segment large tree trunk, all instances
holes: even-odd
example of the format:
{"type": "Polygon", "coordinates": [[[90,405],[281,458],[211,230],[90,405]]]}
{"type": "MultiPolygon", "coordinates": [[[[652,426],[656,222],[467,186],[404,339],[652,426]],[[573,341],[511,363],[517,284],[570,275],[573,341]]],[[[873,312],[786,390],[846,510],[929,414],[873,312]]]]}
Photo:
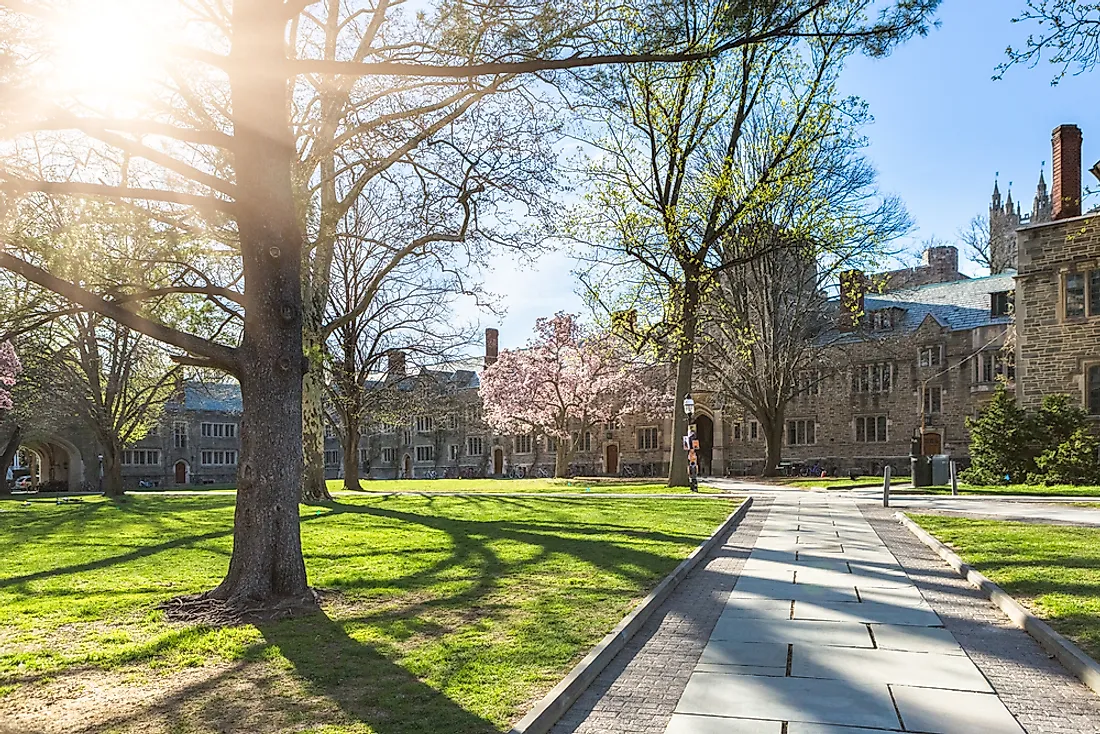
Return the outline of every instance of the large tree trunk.
{"type": "Polygon", "coordinates": [[[7,480],[7,473],[8,469],[12,464],[18,450],[22,434],[21,426],[16,425],[3,450],[0,454],[0,495],[7,495],[11,493],[12,489],[7,480]]]}
{"type": "Polygon", "coordinates": [[[699,301],[698,284],[688,275],[685,287],[682,317],[683,327],[676,344],[677,348],[677,374],[674,406],[673,435],[671,439],[671,457],[668,487],[686,487],[690,485],[688,474],[687,452],[683,450],[680,441],[688,432],[688,418],[683,409],[684,398],[691,390],[694,365],[697,318],[697,310],[699,301]]]}
{"type": "Polygon", "coordinates": [[[764,435],[766,447],[766,455],[763,476],[768,477],[773,477],[777,475],[777,469],[782,456],[782,448],[784,427],[782,418],[777,419],[773,417],[767,420],[761,421],[761,428],[764,435]]]}
{"type": "Polygon", "coordinates": [[[121,497],[125,494],[122,477],[121,449],[112,437],[103,437],[103,491],[105,496],[114,498],[121,497]]]}
{"type": "Polygon", "coordinates": [[[305,353],[310,356],[310,368],[303,380],[303,396],[302,429],[304,456],[304,469],[301,495],[303,501],[332,500],[325,478],[324,443],[324,389],[321,356],[323,348],[319,334],[321,315],[307,301],[303,337],[305,353]]]}
{"type": "Polygon", "coordinates": [[[559,439],[555,456],[555,478],[566,478],[568,475],[570,452],[564,445],[564,440],[559,439]]]}
{"type": "Polygon", "coordinates": [[[228,66],[233,95],[235,165],[237,176],[237,219],[245,277],[246,312],[238,373],[243,404],[240,458],[232,556],[225,579],[204,597],[222,601],[240,617],[267,616],[317,608],[315,598],[308,586],[300,539],[299,506],[303,472],[302,409],[304,355],[301,277],[303,238],[297,219],[291,176],[295,148],[287,120],[288,84],[285,74],[286,44],[286,11],[282,0],[235,0],[232,6],[234,36],[228,66]]]}
{"type": "Polygon", "coordinates": [[[358,491],[362,489],[359,478],[360,469],[359,454],[360,432],[357,426],[347,426],[345,430],[343,442],[344,455],[343,459],[344,469],[344,489],[350,491],[358,491]]]}

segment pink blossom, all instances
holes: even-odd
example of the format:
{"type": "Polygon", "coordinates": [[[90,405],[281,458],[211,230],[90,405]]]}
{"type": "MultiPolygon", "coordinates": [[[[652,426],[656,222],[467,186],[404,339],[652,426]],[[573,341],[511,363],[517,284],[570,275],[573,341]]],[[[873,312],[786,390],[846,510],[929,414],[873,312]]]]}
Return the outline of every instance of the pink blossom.
{"type": "Polygon", "coordinates": [[[536,433],[568,442],[571,430],[582,430],[601,421],[611,421],[628,414],[652,414],[666,408],[664,386],[652,368],[633,359],[608,335],[589,332],[570,314],[558,313],[555,317],[536,321],[537,338],[525,349],[502,351],[497,361],[482,373],[480,390],[486,422],[500,433],[536,433]]]}
{"type": "Polygon", "coordinates": [[[13,346],[8,342],[1,342],[0,347],[0,410],[10,410],[13,406],[11,393],[7,388],[14,386],[17,376],[22,370],[22,366],[13,346]]]}

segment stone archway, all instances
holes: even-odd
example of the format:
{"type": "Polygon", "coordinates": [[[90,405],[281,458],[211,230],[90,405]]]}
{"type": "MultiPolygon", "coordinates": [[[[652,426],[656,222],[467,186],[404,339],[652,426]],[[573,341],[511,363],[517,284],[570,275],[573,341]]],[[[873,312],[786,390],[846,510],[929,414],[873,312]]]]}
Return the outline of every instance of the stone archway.
{"type": "Polygon", "coordinates": [[[504,472],[504,459],[503,450],[499,447],[495,447],[493,451],[493,472],[494,476],[501,476],[504,472]]]}
{"type": "Polygon", "coordinates": [[[50,436],[25,440],[20,445],[20,449],[25,449],[34,456],[36,465],[31,470],[37,484],[56,483],[63,483],[69,491],[75,491],[80,489],[86,478],[84,462],[80,452],[75,445],[57,436],[50,436]]]}
{"type": "Polygon", "coordinates": [[[190,483],[189,467],[187,462],[183,460],[178,460],[174,466],[174,479],[176,485],[186,485],[190,483]]]}
{"type": "Polygon", "coordinates": [[[713,472],[714,421],[708,414],[698,414],[695,418],[696,431],[699,448],[697,452],[699,463],[699,472],[701,476],[711,476],[713,472]]]}
{"type": "Polygon", "coordinates": [[[402,479],[412,479],[414,475],[412,455],[405,454],[403,464],[404,469],[402,479]]]}

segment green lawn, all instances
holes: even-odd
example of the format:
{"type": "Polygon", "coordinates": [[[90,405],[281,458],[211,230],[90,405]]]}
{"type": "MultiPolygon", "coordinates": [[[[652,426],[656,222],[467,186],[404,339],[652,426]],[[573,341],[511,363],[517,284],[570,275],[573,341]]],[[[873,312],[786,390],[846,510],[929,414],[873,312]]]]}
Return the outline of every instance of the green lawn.
{"type": "MultiPolygon", "coordinates": [[[[360,480],[362,490],[373,492],[491,492],[514,493],[549,493],[554,492],[577,493],[593,493],[690,494],[687,488],[668,488],[666,479],[622,479],[609,477],[604,478],[550,479],[504,479],[360,480]]],[[[338,491],[344,487],[343,480],[328,480],[329,491],[338,491]]],[[[701,484],[700,492],[719,493],[718,489],[701,484]]]]}
{"type": "Polygon", "coordinates": [[[1071,639],[1095,659],[1100,660],[1100,529],[911,514],[913,520],[957,551],[968,563],[995,582],[1061,633],[1071,639]]]}
{"type": "Polygon", "coordinates": [[[60,731],[157,733],[299,731],[329,734],[453,734],[504,731],[735,507],[731,501],[557,499],[472,497],[342,497],[338,502],[302,507],[302,534],[311,583],[325,591],[325,614],[281,623],[223,629],[168,624],[153,606],[169,597],[213,587],[225,572],[231,546],[232,498],[139,495],[119,504],[94,498],[71,504],[0,502],[0,720],[26,725],[48,718],[60,731]]]}
{"type": "MultiPolygon", "coordinates": [[[[1026,485],[1022,484],[1008,485],[975,485],[960,483],[958,486],[960,494],[977,495],[1015,495],[1065,497],[1100,497],[1100,486],[1074,485],[1026,485]]],[[[939,486],[914,489],[899,490],[907,493],[938,494],[950,494],[950,486],[939,486]]]]}

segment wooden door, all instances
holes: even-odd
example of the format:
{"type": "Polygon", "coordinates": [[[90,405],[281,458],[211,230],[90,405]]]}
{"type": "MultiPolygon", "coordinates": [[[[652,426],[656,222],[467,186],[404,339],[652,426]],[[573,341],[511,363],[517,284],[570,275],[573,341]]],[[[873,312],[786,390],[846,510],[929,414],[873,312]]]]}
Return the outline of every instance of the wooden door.
{"type": "Polygon", "coordinates": [[[175,483],[178,485],[182,485],[187,484],[187,467],[186,462],[180,461],[176,463],[174,468],[175,472],[175,483]]]}
{"type": "Polygon", "coordinates": [[[605,468],[606,474],[613,476],[618,475],[619,471],[619,452],[617,444],[609,444],[606,448],[606,459],[605,468]]]}
{"type": "Polygon", "coordinates": [[[503,474],[503,450],[497,447],[494,451],[493,470],[494,475],[499,476],[503,474]]]}
{"type": "Polygon", "coordinates": [[[923,454],[926,456],[942,454],[942,439],[941,434],[932,432],[927,432],[923,434],[923,454]]]}

